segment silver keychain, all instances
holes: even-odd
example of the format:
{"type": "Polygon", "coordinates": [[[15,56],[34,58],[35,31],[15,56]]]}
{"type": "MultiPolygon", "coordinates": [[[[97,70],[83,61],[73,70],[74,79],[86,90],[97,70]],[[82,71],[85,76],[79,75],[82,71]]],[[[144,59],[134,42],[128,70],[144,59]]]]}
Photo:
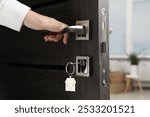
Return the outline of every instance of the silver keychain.
{"type": "Polygon", "coordinates": [[[69,77],[66,79],[65,84],[65,91],[75,92],[76,90],[76,83],[75,78],[72,77],[75,72],[75,64],[71,62],[68,62],[66,65],[65,69],[67,74],[68,74],[69,77]],[[72,72],[69,72],[68,69],[69,65],[71,65],[73,69],[72,68],[72,72]]]}

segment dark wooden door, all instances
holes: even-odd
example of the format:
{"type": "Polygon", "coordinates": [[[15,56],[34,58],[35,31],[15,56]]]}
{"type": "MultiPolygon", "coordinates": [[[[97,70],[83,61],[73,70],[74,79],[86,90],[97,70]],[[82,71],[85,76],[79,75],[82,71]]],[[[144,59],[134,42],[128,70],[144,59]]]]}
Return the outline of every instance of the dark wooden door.
{"type": "Polygon", "coordinates": [[[61,41],[57,43],[50,42],[45,44],[42,32],[36,31],[31,30],[24,27],[20,33],[11,30],[1,26],[0,31],[1,38],[0,39],[0,99],[65,99],[109,99],[109,81],[108,77],[109,73],[108,46],[108,0],[43,0],[29,0],[19,0],[22,2],[30,6],[33,10],[37,12],[57,19],[70,25],[75,25],[76,20],[90,20],[90,40],[86,41],[80,41],[76,40],[73,34],[70,35],[69,41],[67,45],[64,45],[61,41]],[[65,71],[65,65],[70,61],[75,63],[76,56],[90,56],[90,76],[86,78],[84,77],[74,75],[77,83],[76,86],[76,92],[65,92],[65,81],[68,76],[65,71]],[[107,13],[103,16],[103,12],[107,13]]]}

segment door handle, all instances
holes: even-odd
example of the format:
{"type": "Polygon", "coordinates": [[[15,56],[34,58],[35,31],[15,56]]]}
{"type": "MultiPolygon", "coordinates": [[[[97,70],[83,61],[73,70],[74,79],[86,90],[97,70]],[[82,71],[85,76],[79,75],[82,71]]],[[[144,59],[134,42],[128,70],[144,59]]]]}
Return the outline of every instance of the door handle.
{"type": "Polygon", "coordinates": [[[71,32],[77,34],[85,34],[86,33],[86,29],[85,31],[86,27],[81,25],[76,25],[74,26],[70,26],[64,29],[65,32],[71,32]]]}
{"type": "Polygon", "coordinates": [[[54,35],[68,33],[74,33],[76,36],[76,40],[89,40],[89,34],[90,30],[89,32],[90,26],[90,20],[79,20],[81,21],[76,21],[76,25],[72,26],[69,26],[65,28],[60,32],[45,31],[41,31],[43,32],[43,35],[54,35]]]}
{"type": "Polygon", "coordinates": [[[86,27],[81,25],[77,25],[73,26],[69,26],[65,28],[60,32],[55,32],[47,31],[43,31],[44,35],[53,35],[60,34],[69,33],[73,33],[79,35],[80,34],[85,35],[86,33],[86,27]]]}

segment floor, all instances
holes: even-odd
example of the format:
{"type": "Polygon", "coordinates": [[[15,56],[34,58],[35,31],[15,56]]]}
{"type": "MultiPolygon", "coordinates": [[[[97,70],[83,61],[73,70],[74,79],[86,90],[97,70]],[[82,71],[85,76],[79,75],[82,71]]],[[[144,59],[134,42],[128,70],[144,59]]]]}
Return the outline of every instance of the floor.
{"type": "Polygon", "coordinates": [[[142,95],[139,90],[135,90],[131,92],[116,94],[110,94],[110,99],[113,100],[150,100],[150,89],[144,89],[144,91],[142,95]]]}

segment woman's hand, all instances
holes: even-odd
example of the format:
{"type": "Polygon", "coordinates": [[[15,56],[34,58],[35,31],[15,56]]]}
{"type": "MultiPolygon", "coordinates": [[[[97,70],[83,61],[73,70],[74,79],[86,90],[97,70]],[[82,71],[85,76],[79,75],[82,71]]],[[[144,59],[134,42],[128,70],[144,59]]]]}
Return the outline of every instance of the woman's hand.
{"type": "Polygon", "coordinates": [[[24,25],[29,28],[31,29],[38,30],[44,30],[54,32],[59,32],[57,33],[52,35],[45,35],[44,38],[46,42],[48,41],[52,41],[57,42],[62,39],[63,39],[64,44],[68,44],[67,43],[69,37],[68,33],[63,33],[65,34],[58,33],[61,32],[65,27],[66,29],[67,25],[53,18],[48,17],[37,13],[31,10],[30,9],[26,16],[24,20],[24,25]]]}

